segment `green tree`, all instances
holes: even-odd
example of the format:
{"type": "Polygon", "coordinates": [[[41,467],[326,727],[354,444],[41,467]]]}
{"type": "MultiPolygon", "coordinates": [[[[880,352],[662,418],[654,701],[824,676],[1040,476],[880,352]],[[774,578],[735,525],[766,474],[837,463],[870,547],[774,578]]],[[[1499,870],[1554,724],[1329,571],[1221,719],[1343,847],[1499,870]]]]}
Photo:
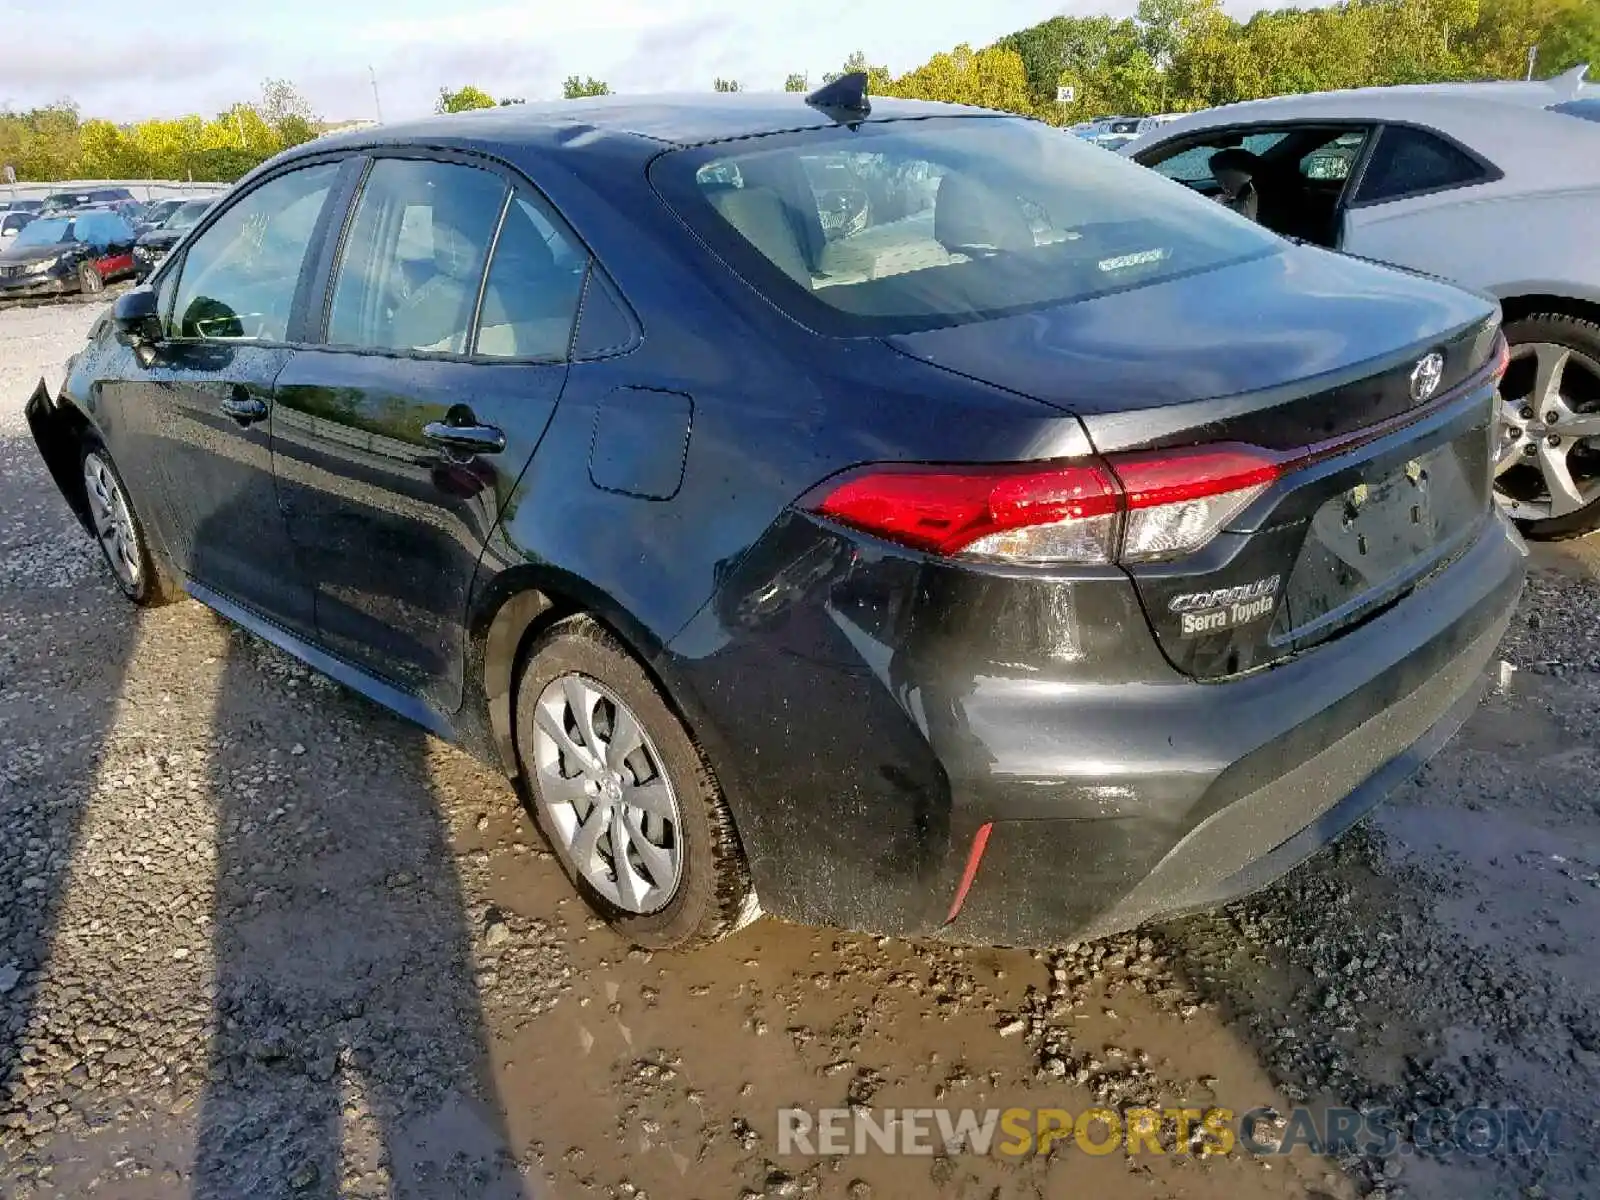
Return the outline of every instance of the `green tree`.
{"type": "Polygon", "coordinates": [[[612,94],[608,84],[592,77],[580,78],[576,75],[568,77],[564,82],[563,87],[564,98],[571,99],[612,94]]]}
{"type": "Polygon", "coordinates": [[[808,76],[803,73],[792,73],[787,76],[784,91],[794,93],[805,93],[810,91],[808,76]]]}
{"type": "Polygon", "coordinates": [[[868,91],[872,94],[887,95],[893,78],[886,66],[872,65],[868,61],[864,51],[856,50],[848,56],[839,71],[824,73],[823,84],[831,83],[845,75],[865,71],[868,75],[868,91]]]}
{"type": "Polygon", "coordinates": [[[1549,76],[1563,72],[1581,63],[1590,63],[1595,70],[1590,77],[1600,79],[1600,4],[1593,0],[1566,0],[1553,6],[1540,45],[1538,64],[1539,73],[1549,76]]]}
{"type": "Polygon", "coordinates": [[[451,113],[496,107],[496,102],[490,95],[474,85],[467,85],[455,91],[445,88],[441,89],[435,110],[440,113],[451,113]]]}
{"type": "Polygon", "coordinates": [[[713,84],[714,91],[721,93],[736,93],[742,90],[742,84],[736,79],[717,77],[713,84]]]}
{"type": "Polygon", "coordinates": [[[886,90],[889,95],[980,106],[1022,113],[1030,112],[1031,105],[1026,72],[1020,55],[1013,49],[993,47],[974,52],[969,45],[961,44],[949,53],[936,54],[924,65],[894,80],[886,90]]]}
{"type": "Polygon", "coordinates": [[[305,143],[317,136],[320,117],[306,97],[288,80],[269,78],[262,82],[260,101],[256,107],[262,119],[278,133],[279,149],[305,143]]]}

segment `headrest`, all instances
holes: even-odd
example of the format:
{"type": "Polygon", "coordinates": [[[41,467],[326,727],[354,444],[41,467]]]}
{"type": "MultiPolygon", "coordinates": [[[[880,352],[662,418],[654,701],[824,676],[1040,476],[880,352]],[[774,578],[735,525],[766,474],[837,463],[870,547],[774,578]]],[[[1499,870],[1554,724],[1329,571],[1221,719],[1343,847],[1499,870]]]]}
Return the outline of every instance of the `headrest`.
{"type": "Polygon", "coordinates": [[[1214,153],[1207,162],[1213,177],[1231,191],[1237,191],[1244,183],[1253,181],[1262,171],[1262,161],[1256,154],[1241,148],[1227,148],[1214,153]]]}
{"type": "Polygon", "coordinates": [[[810,289],[812,281],[797,234],[782,200],[773,189],[761,187],[745,187],[711,193],[708,198],[723,218],[762,254],[792,278],[810,289]]]}
{"type": "Polygon", "coordinates": [[[935,202],[934,238],[948,250],[982,247],[1007,251],[1033,250],[1036,243],[1028,220],[1017,197],[1004,194],[969,176],[952,173],[941,178],[935,202]]]}

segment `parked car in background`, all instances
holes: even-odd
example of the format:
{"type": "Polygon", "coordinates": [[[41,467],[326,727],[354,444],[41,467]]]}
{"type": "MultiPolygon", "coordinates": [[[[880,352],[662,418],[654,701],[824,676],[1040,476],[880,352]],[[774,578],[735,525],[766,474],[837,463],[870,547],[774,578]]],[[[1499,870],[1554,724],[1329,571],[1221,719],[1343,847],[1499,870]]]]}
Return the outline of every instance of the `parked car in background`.
{"type": "Polygon", "coordinates": [[[136,277],[141,280],[147,277],[184,235],[198,223],[216,202],[213,198],[179,201],[160,224],[140,234],[135,245],[136,277]]]}
{"type": "Polygon", "coordinates": [[[92,294],[102,291],[107,282],[133,275],[135,234],[128,223],[111,210],[86,210],[37,216],[0,250],[0,300],[79,293],[92,294]]]}
{"type": "Polygon", "coordinates": [[[1392,87],[1283,97],[1222,107],[1180,119],[1124,148],[1135,160],[1206,195],[1221,196],[1225,188],[1211,164],[1222,152],[1234,178],[1248,178],[1255,220],[1276,232],[1357,255],[1447,277],[1492,294],[1502,303],[1511,348],[1496,469],[1500,501],[1532,538],[1574,537],[1600,528],[1600,88],[1585,85],[1581,68],[1553,81],[1392,87]]]}
{"type": "Polygon", "coordinates": [[[0,244],[8,243],[24,228],[34,219],[34,214],[26,211],[0,212],[0,244]]]}
{"type": "Polygon", "coordinates": [[[58,213],[97,205],[132,204],[137,203],[131,192],[125,187],[95,188],[54,193],[45,197],[39,211],[46,214],[58,213]]]}
{"type": "Polygon", "coordinates": [[[523,782],[534,814],[582,895],[627,938],[656,947],[713,939],[759,914],[952,940],[1051,945],[1261,886],[1354,822],[1464,721],[1521,591],[1525,548],[1491,498],[1490,433],[1503,348],[1493,301],[1441,282],[1287,241],[1045,125],[972,108],[867,97],[861,73],[804,96],[742,94],[528,104],[326,137],[282,154],[216,205],[144,285],[120,297],[54,394],[41,383],[26,408],[41,453],[131,600],[152,605],[182,591],[523,782]],[[852,219],[829,218],[844,192],[852,219]]]}
{"type": "Polygon", "coordinates": [[[13,212],[22,212],[37,213],[42,206],[43,201],[32,199],[17,199],[0,197],[0,213],[13,212]]]}
{"type": "Polygon", "coordinates": [[[1134,117],[1107,117],[1071,126],[1069,131],[1081,138],[1104,148],[1119,149],[1141,135],[1156,129],[1175,119],[1174,115],[1165,114],[1156,116],[1134,117]]]}
{"type": "Polygon", "coordinates": [[[137,221],[133,222],[137,231],[141,234],[157,227],[186,202],[184,196],[151,201],[144,206],[137,221]]]}

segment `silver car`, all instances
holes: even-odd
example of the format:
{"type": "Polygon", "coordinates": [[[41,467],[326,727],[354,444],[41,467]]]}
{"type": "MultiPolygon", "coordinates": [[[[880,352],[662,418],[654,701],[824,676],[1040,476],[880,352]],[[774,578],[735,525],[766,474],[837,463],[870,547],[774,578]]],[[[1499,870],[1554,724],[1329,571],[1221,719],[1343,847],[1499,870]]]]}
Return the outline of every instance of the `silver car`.
{"type": "Polygon", "coordinates": [[[1600,87],[1585,83],[1583,67],[1550,81],[1409,86],[1289,96],[1224,106],[1187,116],[1140,137],[1121,152],[1287,236],[1448,278],[1495,295],[1503,307],[1513,361],[1505,377],[1497,481],[1501,501],[1530,537],[1557,538],[1586,534],[1600,526],[1600,87]]]}

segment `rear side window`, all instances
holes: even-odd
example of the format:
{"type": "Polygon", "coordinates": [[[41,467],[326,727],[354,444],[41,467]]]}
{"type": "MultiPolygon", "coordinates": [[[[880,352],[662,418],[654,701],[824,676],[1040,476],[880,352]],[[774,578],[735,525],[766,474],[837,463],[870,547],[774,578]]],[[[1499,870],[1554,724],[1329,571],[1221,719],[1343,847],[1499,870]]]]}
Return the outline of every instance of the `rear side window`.
{"type": "Polygon", "coordinates": [[[190,246],[182,265],[174,315],[182,338],[284,341],[302,268],[323,207],[340,167],[335,163],[325,163],[286,173],[259,185],[233,204],[190,246]]]}
{"type": "Polygon", "coordinates": [[[530,198],[519,195],[507,210],[485,287],[475,351],[479,356],[527,359],[561,359],[567,354],[587,257],[550,214],[530,198]]]}
{"type": "Polygon", "coordinates": [[[1464,151],[1432,133],[1410,127],[1388,126],[1381,132],[1355,197],[1357,203],[1387,200],[1481,182],[1490,176],[1486,168],[1464,151]]]}
{"type": "Polygon", "coordinates": [[[380,350],[466,354],[485,266],[509,188],[497,174],[473,167],[435,161],[381,159],[373,164],[364,185],[334,282],[327,337],[330,344],[380,350]]]}
{"type": "Polygon", "coordinates": [[[1277,237],[1127,160],[1041,124],[1008,118],[939,118],[811,130],[676,152],[657,158],[651,180],[699,234],[746,279],[813,329],[845,336],[882,335],[973,321],[1133,288],[1279,251],[1277,237]]]}

